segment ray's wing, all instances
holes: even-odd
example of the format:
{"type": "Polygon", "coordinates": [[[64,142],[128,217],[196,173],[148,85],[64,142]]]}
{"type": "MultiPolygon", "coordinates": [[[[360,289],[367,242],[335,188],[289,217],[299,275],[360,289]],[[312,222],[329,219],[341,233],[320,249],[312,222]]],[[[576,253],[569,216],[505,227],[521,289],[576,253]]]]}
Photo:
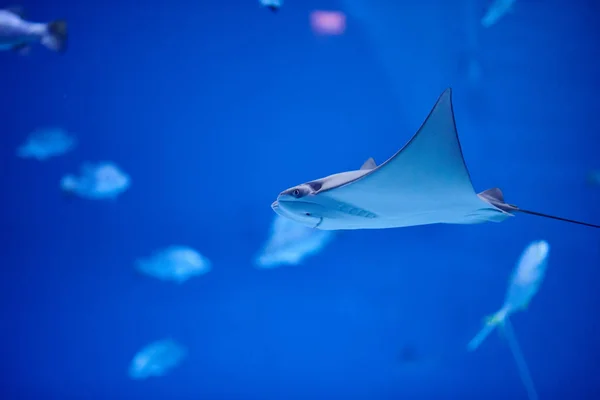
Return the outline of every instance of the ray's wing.
{"type": "Polygon", "coordinates": [[[476,195],[464,160],[456,129],[452,104],[451,91],[449,87],[441,94],[432,110],[418,131],[404,147],[388,160],[361,177],[340,186],[324,191],[323,195],[333,198],[338,201],[353,204],[382,216],[393,215],[408,209],[415,213],[437,210],[441,208],[468,208],[486,206],[476,195]]]}

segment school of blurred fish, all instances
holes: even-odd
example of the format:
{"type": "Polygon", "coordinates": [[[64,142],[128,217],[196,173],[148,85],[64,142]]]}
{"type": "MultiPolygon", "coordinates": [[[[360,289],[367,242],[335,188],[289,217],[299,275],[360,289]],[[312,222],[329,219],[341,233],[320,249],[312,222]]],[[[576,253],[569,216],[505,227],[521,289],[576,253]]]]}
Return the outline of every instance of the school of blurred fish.
{"type": "MultiPolygon", "coordinates": [[[[265,246],[255,260],[255,267],[260,268],[273,268],[284,265],[297,265],[307,257],[318,253],[333,239],[333,233],[311,229],[276,215],[273,220],[270,234],[265,246]]],[[[66,194],[92,200],[114,200],[129,189],[131,182],[130,176],[121,170],[113,161],[87,162],[80,166],[78,174],[66,174],[59,183],[59,188],[66,194]]],[[[134,268],[140,273],[161,280],[181,284],[192,278],[207,274],[212,268],[212,262],[195,249],[181,245],[172,245],[158,250],[146,257],[140,257],[134,264],[134,268]]],[[[132,379],[139,380],[163,375],[183,361],[187,353],[186,348],[171,338],[154,342],[143,348],[134,356],[129,369],[129,375],[132,379]]],[[[37,129],[30,134],[25,143],[17,148],[16,155],[22,158],[43,161],[66,154],[75,149],[77,141],[75,136],[60,128],[37,129]]]]}
{"type": "MultiPolygon", "coordinates": [[[[509,322],[509,316],[518,311],[526,309],[532,298],[538,291],[546,273],[550,246],[545,240],[532,241],[525,249],[513,272],[502,308],[487,319],[483,328],[466,347],[473,352],[496,327],[502,328],[518,366],[520,375],[531,399],[538,398],[527,367],[509,322]]],[[[263,248],[254,257],[254,266],[259,270],[271,269],[285,265],[299,265],[308,257],[317,255],[337,236],[333,230],[319,230],[285,217],[277,210],[263,248]]],[[[27,21],[22,10],[12,8],[0,11],[0,50],[12,50],[21,53],[29,49],[32,44],[38,42],[50,49],[62,52],[67,48],[67,27],[65,22],[35,23],[27,21]]],[[[131,187],[131,177],[111,161],[87,162],[80,166],[77,174],[66,174],[59,183],[59,188],[66,194],[90,200],[115,200],[131,187]]],[[[182,245],[170,245],[136,261],[133,266],[139,273],[164,281],[182,284],[193,278],[207,274],[213,267],[211,261],[195,249],[182,245]]],[[[170,338],[156,341],[142,348],[132,359],[129,368],[129,378],[136,380],[162,376],[182,362],[187,356],[188,351],[184,346],[170,338]]],[[[53,127],[35,130],[15,152],[19,158],[43,161],[75,151],[78,142],[75,136],[61,128],[53,127]]],[[[338,35],[343,33],[346,25],[346,16],[340,11],[314,11],[310,16],[309,22],[315,33],[325,35],[338,35]]],[[[515,0],[494,0],[481,20],[482,27],[490,27],[515,8],[515,0]]],[[[260,0],[260,5],[274,12],[278,12],[283,5],[283,0],[260,0]]],[[[600,186],[600,170],[590,171],[587,179],[590,184],[600,186]]],[[[378,168],[371,158],[358,173],[365,174],[378,168]]],[[[315,181],[289,189],[293,193],[315,181]]]]}

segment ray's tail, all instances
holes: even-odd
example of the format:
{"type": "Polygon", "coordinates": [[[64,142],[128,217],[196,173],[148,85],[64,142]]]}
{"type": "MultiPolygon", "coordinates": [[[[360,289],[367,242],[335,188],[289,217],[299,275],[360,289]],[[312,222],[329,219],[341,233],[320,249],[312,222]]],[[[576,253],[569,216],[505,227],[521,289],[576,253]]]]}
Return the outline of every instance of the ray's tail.
{"type": "Polygon", "coordinates": [[[575,220],[551,215],[529,210],[523,209],[511,204],[505,203],[502,191],[498,188],[493,188],[484,191],[478,194],[480,199],[490,204],[507,213],[518,212],[542,217],[586,226],[596,228],[600,228],[600,225],[575,220]]]}
{"type": "Polygon", "coordinates": [[[527,214],[543,217],[557,220],[572,223],[586,226],[596,228],[600,228],[600,225],[593,224],[585,222],[574,220],[556,216],[546,214],[533,211],[527,210],[521,208],[517,208],[516,212],[517,211],[527,214]]]}
{"type": "Polygon", "coordinates": [[[528,367],[516,338],[510,322],[508,318],[505,318],[503,325],[503,331],[518,368],[519,375],[527,391],[529,400],[538,400],[538,396],[528,367]]]}

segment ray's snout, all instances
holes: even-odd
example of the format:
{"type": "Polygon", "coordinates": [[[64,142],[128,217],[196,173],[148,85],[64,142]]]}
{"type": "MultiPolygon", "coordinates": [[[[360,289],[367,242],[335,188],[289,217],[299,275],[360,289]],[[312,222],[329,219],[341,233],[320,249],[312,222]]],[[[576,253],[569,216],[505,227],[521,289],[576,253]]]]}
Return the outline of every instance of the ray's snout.
{"type": "Polygon", "coordinates": [[[274,212],[280,216],[294,221],[311,228],[315,228],[319,226],[323,218],[312,215],[310,211],[306,209],[307,203],[292,201],[288,201],[285,194],[280,194],[277,200],[272,203],[271,207],[274,212]]]}

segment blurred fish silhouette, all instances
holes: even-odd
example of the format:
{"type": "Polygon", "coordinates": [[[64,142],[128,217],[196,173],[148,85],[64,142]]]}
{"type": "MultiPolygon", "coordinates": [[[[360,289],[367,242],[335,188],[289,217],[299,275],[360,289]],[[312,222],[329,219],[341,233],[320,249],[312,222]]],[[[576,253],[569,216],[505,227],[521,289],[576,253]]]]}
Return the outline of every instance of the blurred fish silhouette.
{"type": "Polygon", "coordinates": [[[402,364],[412,364],[416,363],[419,359],[419,355],[417,349],[412,345],[407,344],[407,345],[402,346],[397,356],[397,361],[402,364]]]}
{"type": "Polygon", "coordinates": [[[277,12],[282,5],[283,4],[283,0],[260,0],[261,5],[269,9],[273,12],[277,12]]]}
{"type": "Polygon", "coordinates": [[[46,128],[44,129],[39,129],[30,134],[26,142],[17,149],[17,156],[23,158],[32,158],[43,161],[49,158],[65,154],[74,149],[76,145],[76,139],[61,128],[46,128]]]}
{"type": "Polygon", "coordinates": [[[181,363],[187,355],[187,349],[170,338],[154,342],[146,346],[136,354],[129,366],[129,378],[136,380],[141,380],[149,378],[162,376],[181,363]]]}
{"type": "Polygon", "coordinates": [[[316,10],[310,13],[310,25],[313,32],[318,35],[331,36],[339,35],[343,34],[346,28],[346,16],[343,12],[335,11],[316,10]]]}
{"type": "Polygon", "coordinates": [[[147,258],[137,260],[135,265],[137,270],[142,273],[165,281],[173,281],[181,284],[193,277],[203,275],[210,271],[212,267],[210,261],[195,250],[186,246],[171,246],[164,249],[157,251],[147,258]]]}
{"type": "Polygon", "coordinates": [[[66,51],[68,35],[66,21],[59,20],[48,23],[38,23],[26,21],[22,9],[17,7],[13,7],[0,10],[0,50],[12,50],[24,54],[28,52],[32,44],[39,42],[46,47],[54,51],[61,52],[66,51]]]}
{"type": "Polygon", "coordinates": [[[593,170],[588,173],[587,178],[587,183],[592,186],[600,187],[600,170],[593,170]]]}
{"type": "Polygon", "coordinates": [[[289,219],[276,215],[271,227],[270,237],[264,247],[256,257],[254,263],[259,268],[274,268],[283,265],[295,265],[299,264],[308,256],[319,253],[333,238],[334,233],[329,231],[323,231],[310,228],[289,219]]]}
{"type": "Polygon", "coordinates": [[[546,273],[548,259],[550,247],[547,241],[541,240],[532,242],[523,252],[512,274],[503,305],[501,309],[486,319],[485,325],[475,337],[469,343],[467,348],[471,351],[476,350],[489,334],[497,327],[501,328],[510,347],[518,367],[520,376],[531,400],[537,399],[537,394],[534,386],[525,360],[509,320],[509,316],[518,311],[526,309],[534,295],[538,292],[546,273]]]}
{"type": "Polygon", "coordinates": [[[465,163],[456,128],[452,104],[451,89],[447,89],[441,95],[420,129],[405,146],[383,164],[377,166],[372,158],[366,161],[360,169],[336,174],[295,186],[280,193],[272,208],[277,214],[310,227],[325,230],[382,229],[441,223],[452,224],[473,224],[487,222],[501,222],[519,212],[599,228],[600,226],[528,210],[506,203],[500,189],[492,188],[477,194],[474,189],[465,163]]]}
{"type": "Polygon", "coordinates": [[[512,11],[514,4],[516,0],[495,0],[488,9],[485,14],[481,21],[482,25],[487,28],[490,27],[496,23],[504,16],[508,13],[512,11]]]}
{"type": "Polygon", "coordinates": [[[60,184],[61,189],[65,194],[76,195],[83,198],[94,199],[115,199],[129,188],[131,180],[129,176],[120,170],[118,166],[111,162],[101,162],[96,164],[90,163],[84,163],[81,167],[79,176],[69,174],[62,178],[60,184]]]}

